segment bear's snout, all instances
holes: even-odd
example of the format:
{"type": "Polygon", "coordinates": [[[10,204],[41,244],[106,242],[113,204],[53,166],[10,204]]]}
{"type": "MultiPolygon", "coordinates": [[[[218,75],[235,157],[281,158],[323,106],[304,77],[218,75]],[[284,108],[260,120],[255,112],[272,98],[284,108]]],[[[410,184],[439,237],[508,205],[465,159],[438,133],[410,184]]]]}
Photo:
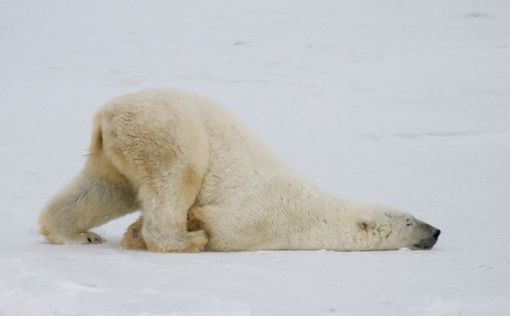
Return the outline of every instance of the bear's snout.
{"type": "Polygon", "coordinates": [[[430,225],[424,223],[420,226],[422,226],[422,230],[426,231],[427,236],[421,239],[416,243],[414,245],[415,248],[422,249],[431,249],[436,243],[441,232],[440,230],[430,225]]]}
{"type": "Polygon", "coordinates": [[[434,232],[433,236],[436,240],[436,242],[438,238],[441,233],[442,232],[438,229],[437,228],[434,232]]]}

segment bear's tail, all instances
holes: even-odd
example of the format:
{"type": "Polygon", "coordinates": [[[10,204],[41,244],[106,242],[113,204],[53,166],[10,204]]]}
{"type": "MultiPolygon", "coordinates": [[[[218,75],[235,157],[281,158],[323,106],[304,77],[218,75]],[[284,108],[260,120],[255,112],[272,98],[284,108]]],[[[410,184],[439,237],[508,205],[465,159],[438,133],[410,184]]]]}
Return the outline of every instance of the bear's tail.
{"type": "Polygon", "coordinates": [[[99,115],[96,115],[93,124],[92,137],[90,146],[89,151],[89,155],[93,155],[99,153],[103,148],[103,139],[101,121],[100,123],[99,115]]]}

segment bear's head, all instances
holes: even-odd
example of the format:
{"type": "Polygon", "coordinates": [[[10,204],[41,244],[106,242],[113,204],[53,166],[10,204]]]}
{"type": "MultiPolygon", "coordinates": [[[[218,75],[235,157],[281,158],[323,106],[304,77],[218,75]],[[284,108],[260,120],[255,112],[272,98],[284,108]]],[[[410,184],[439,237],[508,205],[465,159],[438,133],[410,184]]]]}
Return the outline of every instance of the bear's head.
{"type": "Polygon", "coordinates": [[[431,249],[436,243],[441,232],[440,230],[428,224],[417,219],[411,215],[387,208],[373,209],[367,212],[360,212],[357,217],[357,225],[362,237],[361,240],[370,248],[376,250],[388,250],[405,248],[414,249],[431,249]]]}

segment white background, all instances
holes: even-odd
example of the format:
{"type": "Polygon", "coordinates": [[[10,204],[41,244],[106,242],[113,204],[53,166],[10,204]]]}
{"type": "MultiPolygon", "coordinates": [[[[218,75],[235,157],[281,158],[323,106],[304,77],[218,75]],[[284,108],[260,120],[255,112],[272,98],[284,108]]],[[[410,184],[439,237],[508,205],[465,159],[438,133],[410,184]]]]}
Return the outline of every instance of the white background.
{"type": "Polygon", "coordinates": [[[505,0],[267,1],[1,1],[0,6],[0,275],[0,315],[504,315],[510,313],[510,211],[510,2],[505,0]],[[136,214],[96,229],[108,242],[91,246],[58,246],[46,244],[37,231],[37,216],[48,199],[79,172],[84,162],[94,112],[111,97],[145,88],[166,86],[193,90],[225,103],[288,163],[329,192],[352,199],[386,203],[412,213],[444,231],[434,250],[351,253],[325,252],[275,252],[156,254],[119,249],[121,234],[136,214]]]}

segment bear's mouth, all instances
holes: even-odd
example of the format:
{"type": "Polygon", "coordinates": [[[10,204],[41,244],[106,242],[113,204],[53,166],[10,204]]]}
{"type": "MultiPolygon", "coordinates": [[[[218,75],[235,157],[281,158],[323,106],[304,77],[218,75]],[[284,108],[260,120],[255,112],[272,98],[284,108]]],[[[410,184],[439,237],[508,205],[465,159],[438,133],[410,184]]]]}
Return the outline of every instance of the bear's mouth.
{"type": "Polygon", "coordinates": [[[413,245],[414,248],[419,249],[431,249],[436,243],[441,232],[439,229],[435,229],[432,236],[422,239],[413,245]]]}
{"type": "Polygon", "coordinates": [[[435,241],[430,242],[420,241],[420,242],[413,245],[414,248],[417,249],[421,249],[425,250],[430,249],[435,245],[435,241]]]}

